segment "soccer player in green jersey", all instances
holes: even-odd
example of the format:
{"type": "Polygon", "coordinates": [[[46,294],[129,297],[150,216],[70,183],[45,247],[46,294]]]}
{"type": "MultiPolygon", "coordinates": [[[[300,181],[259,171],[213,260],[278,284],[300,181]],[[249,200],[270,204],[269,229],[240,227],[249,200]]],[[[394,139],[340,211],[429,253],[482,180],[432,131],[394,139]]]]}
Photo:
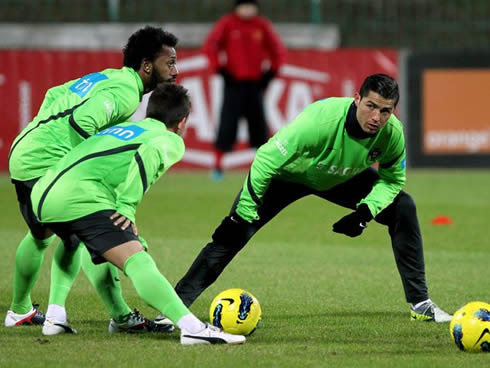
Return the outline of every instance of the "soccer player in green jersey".
{"type": "Polygon", "coordinates": [[[73,234],[82,241],[92,256],[94,263],[109,261],[123,271],[131,280],[140,297],[149,305],[163,313],[181,329],[181,344],[245,343],[245,337],[225,333],[213,326],[202,323],[187,308],[179,298],[170,284],[158,270],[152,258],[147,252],[131,225],[135,223],[135,211],[144,194],[170,167],[181,159],[184,153],[184,144],[181,137],[190,109],[190,101],[186,89],[176,84],[164,84],[155,89],[149,100],[146,119],[138,123],[126,122],[103,130],[75,147],[47,172],[33,187],[31,198],[33,211],[39,222],[49,226],[63,241],[65,247],[78,247],[79,242],[72,243],[73,234]],[[123,217],[124,221],[118,222],[118,226],[114,226],[114,219],[123,217]]]}
{"type": "Polygon", "coordinates": [[[372,219],[387,226],[392,242],[392,246],[407,300],[411,305],[411,319],[450,322],[451,316],[435,305],[429,298],[426,282],[422,241],[414,201],[402,188],[405,182],[405,146],[402,123],[392,114],[399,100],[399,90],[396,81],[387,75],[375,74],[366,78],[355,98],[329,98],[312,103],[290,124],[284,127],[258,150],[242,189],[235,200],[229,215],[225,217],[212,236],[212,240],[200,253],[186,274],[176,286],[177,293],[188,307],[218,277],[226,266],[257,231],[288,205],[305,196],[311,194],[354,211],[333,224],[333,231],[352,237],[360,236],[372,219]],[[378,171],[371,167],[375,162],[379,164],[378,171]]]}
{"type": "MultiPolygon", "coordinates": [[[[33,186],[46,171],[73,148],[98,131],[127,120],[134,114],[144,94],[154,89],[158,84],[175,82],[178,74],[175,47],[178,39],[172,34],[157,28],[147,26],[131,35],[123,51],[123,67],[119,69],[109,69],[89,74],[48,90],[37,115],[13,142],[9,155],[9,171],[16,190],[21,212],[29,228],[28,232],[17,248],[15,264],[13,299],[5,319],[5,326],[44,324],[45,317],[31,305],[31,291],[38,276],[43,260],[45,250],[55,237],[48,227],[37,222],[31,208],[30,195],[33,186]]],[[[111,317],[110,331],[161,329],[131,310],[122,297],[117,269],[109,264],[94,266],[87,251],[82,247],[80,252],[70,253],[60,244],[56,249],[52,265],[50,295],[47,316],[61,324],[66,322],[65,300],[81,264],[85,274],[96,289],[111,317]],[[72,266],[68,269],[62,269],[60,265],[66,263],[72,266]]],[[[43,327],[43,331],[49,334],[68,332],[66,328],[52,325],[43,327]]]]}

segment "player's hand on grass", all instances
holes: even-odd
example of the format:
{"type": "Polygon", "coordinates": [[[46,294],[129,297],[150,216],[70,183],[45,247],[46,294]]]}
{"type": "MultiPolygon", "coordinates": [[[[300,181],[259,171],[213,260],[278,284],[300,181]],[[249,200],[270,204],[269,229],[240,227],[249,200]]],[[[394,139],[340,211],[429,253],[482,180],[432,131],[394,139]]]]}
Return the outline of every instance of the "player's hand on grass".
{"type": "Polygon", "coordinates": [[[356,237],[360,235],[367,226],[367,222],[369,222],[373,217],[367,205],[365,204],[361,204],[356,211],[349,214],[345,216],[335,223],[333,225],[333,232],[344,234],[351,237],[356,237]]]}
{"type": "Polygon", "coordinates": [[[120,229],[124,231],[125,230],[126,230],[130,225],[132,230],[135,235],[138,235],[138,231],[137,226],[124,216],[116,212],[115,213],[111,215],[110,220],[116,220],[112,223],[116,226],[120,227],[120,229]]]}

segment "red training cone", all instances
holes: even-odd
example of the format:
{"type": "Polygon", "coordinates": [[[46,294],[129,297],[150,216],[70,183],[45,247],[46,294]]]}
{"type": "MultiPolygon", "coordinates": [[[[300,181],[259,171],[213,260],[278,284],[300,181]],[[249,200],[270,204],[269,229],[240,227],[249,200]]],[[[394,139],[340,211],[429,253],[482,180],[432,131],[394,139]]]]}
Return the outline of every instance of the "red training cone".
{"type": "Polygon", "coordinates": [[[453,221],[449,216],[445,216],[441,215],[443,216],[437,216],[432,219],[432,225],[450,225],[454,222],[453,221]]]}

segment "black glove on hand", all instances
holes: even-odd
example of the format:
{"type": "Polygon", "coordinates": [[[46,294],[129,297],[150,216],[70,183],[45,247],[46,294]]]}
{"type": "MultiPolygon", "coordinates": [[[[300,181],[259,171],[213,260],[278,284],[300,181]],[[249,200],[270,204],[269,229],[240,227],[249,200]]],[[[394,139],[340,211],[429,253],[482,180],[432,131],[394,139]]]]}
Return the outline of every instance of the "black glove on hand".
{"type": "Polygon", "coordinates": [[[344,234],[351,237],[355,237],[360,235],[367,226],[367,222],[373,219],[373,217],[367,205],[365,204],[361,204],[356,211],[349,214],[345,216],[338,221],[333,225],[333,232],[344,234]]]}
{"type": "Polygon", "coordinates": [[[259,81],[259,85],[262,90],[265,90],[268,86],[272,79],[275,77],[276,73],[269,69],[263,74],[259,81]]]}

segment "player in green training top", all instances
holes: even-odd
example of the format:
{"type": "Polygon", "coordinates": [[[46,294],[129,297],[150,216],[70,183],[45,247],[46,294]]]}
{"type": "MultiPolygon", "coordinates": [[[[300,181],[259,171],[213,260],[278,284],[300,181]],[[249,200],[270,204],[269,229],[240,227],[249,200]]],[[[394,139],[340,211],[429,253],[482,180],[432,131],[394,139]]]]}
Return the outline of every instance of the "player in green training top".
{"type": "Polygon", "coordinates": [[[448,322],[452,317],[436,306],[429,298],[426,283],[422,241],[414,201],[402,188],[405,182],[405,145],[402,125],[393,113],[399,99],[399,89],[395,80],[383,74],[375,74],[366,78],[355,98],[329,98],[312,103],[290,124],[284,127],[258,150],[242,189],[237,197],[229,215],[225,217],[212,236],[212,241],[201,252],[187,273],[176,286],[177,293],[188,307],[219,276],[224,268],[258,230],[292,202],[311,194],[355,211],[333,224],[333,231],[353,237],[359,236],[373,219],[388,227],[396,262],[402,280],[407,302],[411,303],[411,317],[417,320],[433,320],[437,322],[448,322]],[[371,167],[376,161],[379,165],[378,171],[371,167]]]}
{"type": "MultiPolygon", "coordinates": [[[[160,83],[175,82],[178,72],[176,65],[176,50],[177,38],[172,34],[157,28],[147,26],[132,34],[123,50],[123,69],[108,69],[84,76],[48,90],[37,115],[13,142],[9,155],[9,171],[16,190],[21,212],[30,230],[18,246],[15,263],[13,299],[5,320],[5,327],[44,323],[44,316],[32,306],[30,294],[41,268],[45,250],[55,237],[48,227],[37,222],[31,208],[30,195],[33,186],[44,173],[72,149],[88,137],[107,127],[126,121],[134,114],[144,94],[152,90],[160,83]]],[[[81,264],[88,278],[97,290],[112,318],[111,325],[121,327],[115,330],[147,330],[156,326],[131,310],[122,297],[117,269],[110,264],[94,267],[86,250],[71,254],[60,244],[57,248],[52,262],[50,296],[47,314],[61,323],[66,322],[65,300],[81,264]],[[60,265],[69,262],[71,269],[62,270],[60,265]]],[[[51,334],[66,332],[64,328],[52,326],[44,332],[51,334]]]]}
{"type": "Polygon", "coordinates": [[[244,343],[246,337],[227,334],[212,326],[204,324],[192,314],[178,297],[170,284],[158,270],[152,258],[145,250],[139,238],[130,225],[135,223],[135,209],[152,184],[184,155],[184,144],[181,137],[190,109],[190,101],[185,88],[174,83],[157,87],[149,99],[146,119],[137,123],[123,123],[103,130],[77,146],[54,166],[34,185],[31,196],[33,211],[40,222],[49,226],[63,241],[65,247],[79,246],[71,241],[73,234],[82,241],[90,252],[95,263],[108,261],[122,270],[131,280],[140,297],[149,305],[163,313],[181,329],[181,344],[244,343]],[[114,227],[114,217],[126,219],[114,227]]]}

